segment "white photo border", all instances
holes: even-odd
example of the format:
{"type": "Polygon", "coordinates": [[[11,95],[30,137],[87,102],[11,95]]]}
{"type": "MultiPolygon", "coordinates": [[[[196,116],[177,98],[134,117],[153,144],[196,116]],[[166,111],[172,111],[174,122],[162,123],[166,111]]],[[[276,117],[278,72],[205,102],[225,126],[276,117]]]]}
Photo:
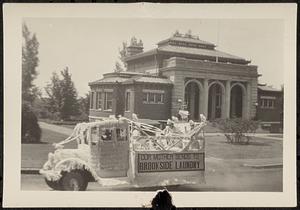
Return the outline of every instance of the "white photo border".
{"type": "Polygon", "coordinates": [[[4,20],[4,154],[3,207],[10,207],[140,207],[144,204],[149,204],[156,192],[117,192],[113,191],[97,192],[27,191],[21,191],[21,128],[21,64],[22,22],[23,18],[61,17],[100,18],[171,18],[226,19],[280,19],[284,20],[284,109],[283,171],[283,192],[171,192],[176,207],[280,207],[287,207],[296,206],[296,73],[296,20],[297,4],[158,4],[148,3],[126,4],[35,4],[7,3],[3,6],[4,20]]]}

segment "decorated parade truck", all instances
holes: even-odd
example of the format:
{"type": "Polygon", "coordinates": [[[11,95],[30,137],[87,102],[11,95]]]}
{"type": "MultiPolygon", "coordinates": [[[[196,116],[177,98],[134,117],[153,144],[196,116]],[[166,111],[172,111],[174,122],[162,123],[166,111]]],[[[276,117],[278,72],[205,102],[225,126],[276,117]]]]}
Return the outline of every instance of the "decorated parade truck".
{"type": "Polygon", "coordinates": [[[48,160],[40,171],[49,187],[55,190],[59,190],[82,191],[86,190],[89,182],[97,182],[102,186],[125,186],[138,187],[161,186],[184,184],[204,183],[205,157],[205,140],[203,127],[206,125],[205,117],[202,117],[202,121],[194,126],[187,128],[189,123],[174,123],[178,127],[179,132],[167,132],[156,127],[121,117],[118,119],[104,119],[93,122],[83,123],[77,124],[72,134],[66,139],[61,142],[54,145],[55,149],[54,153],[49,153],[48,160]],[[64,149],[63,145],[72,141],[77,141],[77,149],[64,149]]]}

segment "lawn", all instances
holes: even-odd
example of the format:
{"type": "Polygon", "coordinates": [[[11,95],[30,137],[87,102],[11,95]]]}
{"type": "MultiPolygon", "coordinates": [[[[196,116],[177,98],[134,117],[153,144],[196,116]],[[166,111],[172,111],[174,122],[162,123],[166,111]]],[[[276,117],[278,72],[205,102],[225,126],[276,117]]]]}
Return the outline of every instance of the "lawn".
{"type": "Polygon", "coordinates": [[[206,153],[208,157],[212,157],[224,159],[252,159],[275,158],[282,158],[282,141],[278,140],[274,140],[266,139],[255,137],[252,139],[248,145],[235,145],[227,143],[225,137],[221,136],[206,136],[206,153]]]}
{"type": "MultiPolygon", "coordinates": [[[[41,168],[43,164],[47,161],[48,157],[48,153],[54,151],[54,148],[52,144],[55,143],[59,142],[67,138],[68,136],[46,129],[42,129],[42,136],[41,141],[43,141],[39,144],[22,144],[22,149],[21,158],[22,156],[21,167],[24,168],[41,168]]],[[[76,142],[72,142],[66,145],[65,144],[65,148],[76,148],[76,142]]]]}
{"type": "MultiPolygon", "coordinates": [[[[252,159],[275,158],[282,158],[282,141],[278,140],[274,140],[259,138],[255,138],[247,145],[236,145],[228,144],[223,136],[206,136],[206,153],[207,157],[211,157],[225,159],[252,159]]],[[[22,144],[22,168],[41,168],[43,164],[47,161],[48,153],[54,151],[53,143],[56,143],[62,141],[69,136],[62,134],[46,129],[42,129],[42,143],[38,144],[22,144]]],[[[72,142],[65,145],[65,148],[76,148],[76,142],[72,142]]]]}
{"type": "Polygon", "coordinates": [[[267,136],[273,137],[282,138],[283,138],[283,134],[271,134],[267,136]]]}

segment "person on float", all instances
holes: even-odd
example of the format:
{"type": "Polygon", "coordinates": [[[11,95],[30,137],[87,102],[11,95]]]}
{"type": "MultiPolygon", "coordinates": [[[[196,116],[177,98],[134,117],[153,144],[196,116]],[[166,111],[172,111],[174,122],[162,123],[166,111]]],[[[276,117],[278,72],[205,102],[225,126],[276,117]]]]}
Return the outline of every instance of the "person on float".
{"type": "Polygon", "coordinates": [[[196,123],[192,120],[189,120],[188,124],[185,128],[185,132],[187,133],[191,131],[195,128],[196,123]]]}
{"type": "Polygon", "coordinates": [[[173,121],[169,119],[167,121],[167,125],[165,129],[163,130],[163,134],[166,135],[177,134],[175,133],[180,134],[183,133],[174,125],[174,121],[173,121]]]}
{"type": "Polygon", "coordinates": [[[169,119],[167,121],[167,125],[165,129],[163,130],[162,134],[166,136],[167,137],[166,140],[166,144],[168,145],[172,144],[173,140],[170,138],[168,138],[174,134],[182,134],[182,132],[176,127],[175,127],[174,123],[175,122],[169,119]]]}

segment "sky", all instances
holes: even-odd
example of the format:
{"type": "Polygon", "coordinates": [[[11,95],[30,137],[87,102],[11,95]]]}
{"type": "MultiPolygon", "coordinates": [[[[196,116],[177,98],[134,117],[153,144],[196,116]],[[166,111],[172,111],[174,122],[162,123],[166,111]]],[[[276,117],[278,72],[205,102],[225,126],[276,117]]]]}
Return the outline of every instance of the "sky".
{"type": "Polygon", "coordinates": [[[217,50],[223,51],[250,60],[252,65],[258,65],[258,73],[263,75],[259,78],[259,83],[265,83],[279,89],[283,82],[283,74],[284,70],[283,55],[283,36],[284,28],[283,21],[272,19],[228,19],[224,20],[210,19],[128,19],[80,18],[25,18],[24,21],[32,33],[35,33],[39,42],[39,65],[37,69],[39,73],[37,78],[34,82],[38,87],[42,89],[49,83],[52,72],[59,72],[68,66],[73,80],[79,96],[83,96],[90,91],[87,83],[100,79],[104,73],[112,72],[119,55],[118,51],[122,46],[122,42],[127,41],[128,44],[132,36],[142,40],[144,44],[144,50],[149,50],[155,48],[157,43],[162,40],[168,38],[177,30],[181,33],[185,33],[190,29],[193,35],[198,35],[200,39],[211,42],[217,45],[217,50]]]}

